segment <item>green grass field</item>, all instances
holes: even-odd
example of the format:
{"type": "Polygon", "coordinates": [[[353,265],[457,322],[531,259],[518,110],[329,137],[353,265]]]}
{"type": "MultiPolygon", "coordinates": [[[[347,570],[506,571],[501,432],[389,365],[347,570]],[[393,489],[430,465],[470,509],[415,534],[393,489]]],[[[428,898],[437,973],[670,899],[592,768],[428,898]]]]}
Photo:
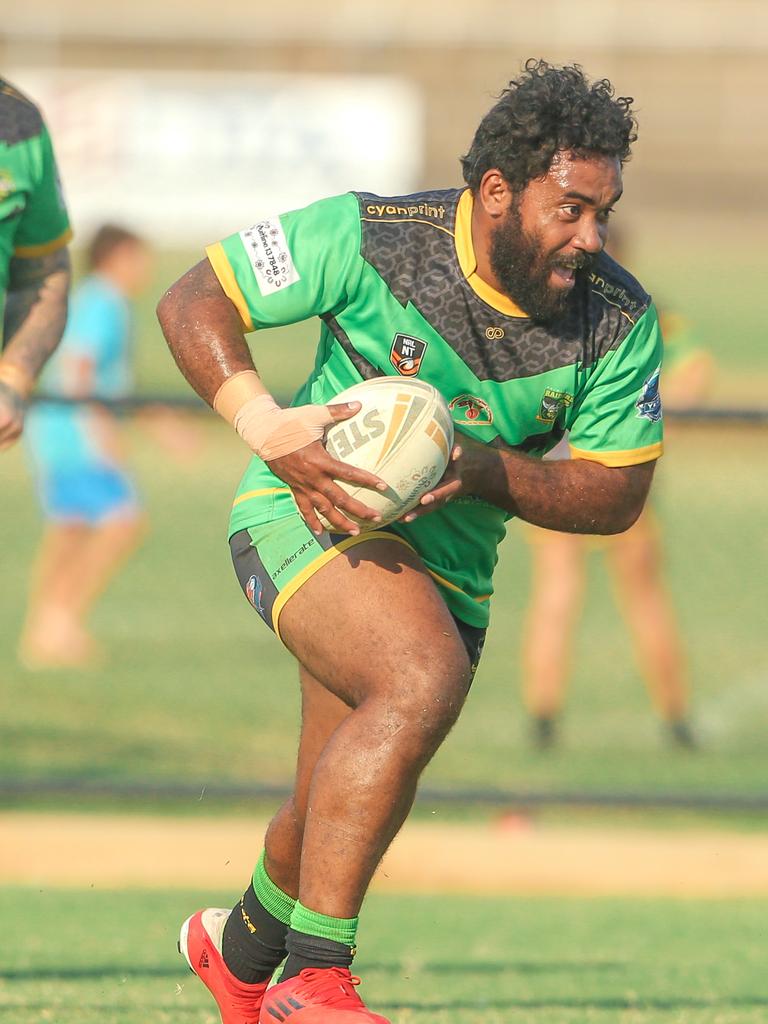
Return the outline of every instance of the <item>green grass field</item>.
{"type": "MultiPolygon", "coordinates": [[[[454,895],[443,897],[370,897],[364,916],[356,968],[363,975],[366,1001],[397,1024],[462,1024],[477,1020],[493,1024],[760,1024],[768,1014],[768,979],[764,967],[766,902],[474,899],[454,895]]],[[[175,952],[177,929],[184,917],[210,900],[210,894],[10,889],[0,889],[0,908],[7,940],[0,968],[0,1019],[12,1024],[215,1024],[218,1020],[212,999],[175,952]]]]}
{"type": "MultiPolygon", "coordinates": [[[[14,647],[22,616],[26,573],[37,535],[34,502],[20,451],[4,455],[4,585],[0,590],[0,660],[5,710],[0,719],[0,773],[11,779],[74,777],[95,780],[182,780],[208,786],[218,781],[265,782],[290,779],[297,723],[297,689],[293,662],[244,601],[232,573],[225,536],[229,501],[245,458],[239,445],[212,419],[202,432],[198,460],[180,467],[163,458],[137,427],[131,434],[131,453],[152,520],[150,539],[97,609],[93,627],[113,654],[108,668],[90,673],[26,673],[15,664],[14,647]],[[222,759],[222,742],[232,754],[222,759]]],[[[766,534],[755,510],[765,506],[768,484],[756,467],[764,457],[765,433],[682,428],[673,433],[657,487],[656,504],[665,525],[670,581],[690,650],[696,711],[705,745],[700,754],[684,755],[663,746],[612,597],[600,554],[590,556],[590,586],[577,648],[564,747],[550,756],[537,755],[528,745],[519,691],[518,642],[527,589],[528,555],[519,527],[512,525],[502,549],[488,648],[462,719],[427,773],[431,784],[712,793],[764,793],[768,762],[763,726],[768,696],[764,633],[766,534]]]]}

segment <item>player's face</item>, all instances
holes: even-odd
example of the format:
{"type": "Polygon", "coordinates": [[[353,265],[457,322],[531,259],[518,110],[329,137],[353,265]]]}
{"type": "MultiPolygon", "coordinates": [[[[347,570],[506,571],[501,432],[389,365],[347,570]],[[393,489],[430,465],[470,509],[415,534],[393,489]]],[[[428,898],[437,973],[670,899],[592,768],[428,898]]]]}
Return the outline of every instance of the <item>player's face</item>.
{"type": "Polygon", "coordinates": [[[531,181],[521,194],[512,197],[506,214],[492,234],[490,252],[491,266],[503,290],[534,319],[547,321],[562,313],[579,273],[587,272],[605,245],[610,211],[621,195],[622,188],[620,163],[617,159],[597,154],[585,158],[559,151],[545,177],[531,181]]]}
{"type": "Polygon", "coordinates": [[[148,246],[142,242],[126,241],[114,249],[111,258],[110,269],[114,277],[118,280],[123,291],[128,297],[134,297],[143,291],[148,285],[151,279],[152,265],[152,253],[148,246]]]}

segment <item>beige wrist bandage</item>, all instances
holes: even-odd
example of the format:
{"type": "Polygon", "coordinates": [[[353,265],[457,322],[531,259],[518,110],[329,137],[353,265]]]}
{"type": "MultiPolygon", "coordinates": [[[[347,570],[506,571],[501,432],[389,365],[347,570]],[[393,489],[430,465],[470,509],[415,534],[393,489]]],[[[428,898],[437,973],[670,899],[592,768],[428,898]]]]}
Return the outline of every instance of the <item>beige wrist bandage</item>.
{"type": "Polygon", "coordinates": [[[0,360],[0,381],[12,388],[22,397],[27,398],[31,392],[34,384],[34,379],[28,372],[14,364],[0,360]]]}
{"type": "Polygon", "coordinates": [[[253,452],[266,461],[272,460],[294,452],[323,437],[326,427],[335,421],[325,405],[282,409],[267,392],[255,371],[244,371],[224,381],[214,398],[213,407],[224,418],[229,421],[253,452]]]}

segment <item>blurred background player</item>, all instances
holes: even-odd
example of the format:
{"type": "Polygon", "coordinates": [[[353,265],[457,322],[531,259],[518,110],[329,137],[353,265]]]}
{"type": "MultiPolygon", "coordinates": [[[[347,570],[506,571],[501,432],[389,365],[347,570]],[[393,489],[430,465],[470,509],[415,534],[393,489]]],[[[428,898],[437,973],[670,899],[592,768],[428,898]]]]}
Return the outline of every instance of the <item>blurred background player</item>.
{"type": "MultiPolygon", "coordinates": [[[[570,668],[573,633],[581,608],[586,579],[586,556],[595,549],[604,555],[613,580],[618,605],[630,631],[637,660],[652,701],[672,742],[687,749],[697,745],[689,720],[688,664],[677,618],[664,577],[660,522],[648,503],[635,524],[625,533],[598,538],[557,532],[526,525],[524,533],[531,546],[532,572],[531,594],[524,627],[522,650],[522,673],[525,705],[531,718],[534,743],[545,750],[557,742],[557,723],[563,711],[570,668]]],[[[709,353],[697,346],[689,325],[679,316],[659,311],[665,343],[663,398],[671,408],[695,407],[705,395],[711,382],[713,363],[709,353]]],[[[608,251],[620,262],[624,262],[623,243],[613,229],[608,251]]],[[[546,458],[570,458],[566,437],[546,458]]]]}
{"type": "Polygon", "coordinates": [[[130,302],[148,283],[152,257],[145,241],[125,228],[106,224],[95,233],[86,255],[88,274],[73,294],[69,319],[60,347],[40,381],[44,394],[70,401],[38,403],[28,414],[26,437],[46,525],[32,573],[27,614],[20,647],[20,659],[29,667],[88,664],[99,654],[87,627],[87,616],[96,599],[139,542],[145,525],[132,480],[125,467],[119,428],[115,415],[98,401],[123,398],[133,387],[130,353],[130,302]]]}
{"type": "Polygon", "coordinates": [[[9,447],[21,434],[27,398],[42,367],[60,340],[66,318],[70,268],[67,244],[72,235],[61,191],[51,141],[38,108],[6,81],[0,77],[0,312],[2,316],[2,350],[0,354],[0,450],[9,447]]]}

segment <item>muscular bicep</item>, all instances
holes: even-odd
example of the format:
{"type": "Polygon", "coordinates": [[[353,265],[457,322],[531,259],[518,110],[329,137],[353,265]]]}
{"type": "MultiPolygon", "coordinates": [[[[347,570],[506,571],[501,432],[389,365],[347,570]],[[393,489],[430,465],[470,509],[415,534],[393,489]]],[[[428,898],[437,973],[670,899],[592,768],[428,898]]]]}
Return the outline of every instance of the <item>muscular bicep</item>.
{"type": "Polygon", "coordinates": [[[230,309],[236,313],[234,305],[226,295],[208,259],[205,258],[192,267],[167,290],[159,301],[157,310],[161,325],[174,324],[191,316],[228,316],[230,309]]]}
{"type": "Polygon", "coordinates": [[[165,338],[179,368],[198,394],[211,404],[220,384],[228,377],[244,370],[254,369],[249,349],[244,337],[242,321],[235,306],[225,293],[207,257],[194,266],[167,290],[158,304],[157,314],[165,338]]]}
{"type": "Polygon", "coordinates": [[[604,501],[607,508],[611,508],[616,528],[607,532],[622,532],[630,527],[641,513],[649,492],[656,465],[656,460],[629,466],[607,466],[597,462],[579,459],[574,459],[558,464],[568,468],[568,472],[575,475],[574,483],[577,490],[581,490],[593,502],[604,501]]]}

